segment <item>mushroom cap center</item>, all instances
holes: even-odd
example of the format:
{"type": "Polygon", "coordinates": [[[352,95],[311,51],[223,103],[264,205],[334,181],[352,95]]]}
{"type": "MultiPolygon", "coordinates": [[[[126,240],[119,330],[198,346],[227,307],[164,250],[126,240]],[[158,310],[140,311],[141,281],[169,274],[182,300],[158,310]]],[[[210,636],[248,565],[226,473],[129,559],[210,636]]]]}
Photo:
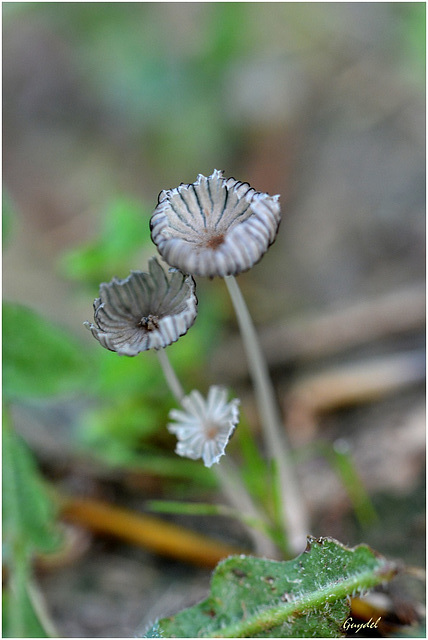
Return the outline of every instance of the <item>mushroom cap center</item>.
{"type": "Polygon", "coordinates": [[[153,331],[159,328],[159,317],[155,315],[149,314],[147,316],[143,316],[139,321],[138,323],[138,327],[142,328],[148,331],[153,331]]]}
{"type": "Polygon", "coordinates": [[[220,246],[222,245],[225,240],[225,234],[220,232],[221,233],[210,232],[204,243],[204,246],[211,249],[215,250],[220,246]]]}
{"type": "Polygon", "coordinates": [[[205,429],[206,436],[208,440],[214,440],[218,434],[219,428],[217,423],[213,421],[211,421],[206,424],[205,429]]]}

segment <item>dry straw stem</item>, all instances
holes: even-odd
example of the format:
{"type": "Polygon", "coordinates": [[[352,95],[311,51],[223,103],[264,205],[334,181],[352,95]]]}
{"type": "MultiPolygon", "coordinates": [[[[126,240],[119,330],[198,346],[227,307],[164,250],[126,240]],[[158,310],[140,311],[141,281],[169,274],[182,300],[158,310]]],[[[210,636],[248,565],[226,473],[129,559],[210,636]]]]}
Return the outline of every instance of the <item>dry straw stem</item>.
{"type": "Polygon", "coordinates": [[[294,385],[287,396],[290,404],[297,402],[304,404],[310,412],[319,413],[347,406],[376,400],[388,394],[410,385],[424,381],[425,374],[425,361],[424,352],[413,351],[369,359],[365,361],[352,363],[327,369],[320,373],[303,378],[294,385]]]}
{"type": "Polygon", "coordinates": [[[113,536],[125,542],[137,545],[161,555],[207,568],[214,568],[220,560],[228,556],[245,552],[243,549],[215,540],[155,517],[136,513],[98,500],[88,499],[70,498],[64,500],[61,511],[64,518],[69,521],[82,526],[97,534],[108,536],[113,536]]]}
{"type": "Polygon", "coordinates": [[[293,441],[300,445],[313,437],[320,414],[346,407],[378,400],[387,395],[425,380],[425,353],[421,350],[389,355],[329,368],[319,373],[306,376],[296,382],[285,396],[284,407],[288,432],[293,434],[293,441]]]}

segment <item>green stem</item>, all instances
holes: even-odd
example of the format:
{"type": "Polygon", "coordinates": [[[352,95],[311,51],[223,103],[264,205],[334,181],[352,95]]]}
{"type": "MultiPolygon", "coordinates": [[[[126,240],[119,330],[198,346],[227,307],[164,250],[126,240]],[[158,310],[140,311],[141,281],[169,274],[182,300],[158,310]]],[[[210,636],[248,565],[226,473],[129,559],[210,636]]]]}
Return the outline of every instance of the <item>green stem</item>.
{"type": "Polygon", "coordinates": [[[262,520],[249,516],[234,508],[226,505],[205,503],[183,502],[178,501],[150,500],[145,505],[148,510],[160,513],[187,515],[210,516],[222,516],[236,519],[242,522],[246,525],[262,532],[269,537],[271,533],[268,525],[262,520]]]}
{"type": "Polygon", "coordinates": [[[225,276],[225,281],[235,310],[243,341],[249,365],[250,374],[253,381],[254,389],[266,440],[266,444],[269,457],[276,461],[282,498],[282,522],[284,530],[288,537],[288,543],[293,553],[301,552],[306,543],[306,536],[308,532],[308,520],[304,503],[301,497],[293,470],[290,454],[282,422],[265,358],[262,352],[256,331],[246,304],[238,284],[234,276],[225,276]]]}
{"type": "Polygon", "coordinates": [[[330,463],[339,476],[347,492],[353,507],[356,516],[361,526],[366,527],[371,525],[378,521],[378,516],[368,493],[356,469],[352,459],[349,446],[345,440],[337,440],[334,444],[333,448],[327,446],[325,454],[330,463]]]}

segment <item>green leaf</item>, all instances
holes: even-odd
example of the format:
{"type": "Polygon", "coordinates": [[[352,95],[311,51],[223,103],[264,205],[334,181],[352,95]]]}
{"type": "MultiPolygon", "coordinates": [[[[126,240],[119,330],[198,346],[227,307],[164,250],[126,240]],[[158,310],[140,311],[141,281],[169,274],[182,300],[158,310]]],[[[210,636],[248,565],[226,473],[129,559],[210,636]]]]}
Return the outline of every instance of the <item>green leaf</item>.
{"type": "Polygon", "coordinates": [[[121,399],[135,396],[140,399],[144,396],[145,399],[148,394],[153,395],[161,385],[165,386],[162,372],[154,352],[144,352],[135,357],[118,356],[117,354],[107,350],[94,343],[97,364],[95,385],[99,396],[104,399],[111,399],[116,397],[121,399]]]}
{"type": "Polygon", "coordinates": [[[352,503],[357,519],[363,527],[374,524],[378,518],[372,502],[363,482],[358,473],[349,450],[349,446],[345,440],[337,440],[333,448],[327,446],[325,454],[330,463],[340,477],[352,503]]]}
{"type": "Polygon", "coordinates": [[[50,552],[56,550],[61,542],[61,538],[55,526],[56,509],[38,471],[30,451],[13,430],[6,413],[3,417],[2,442],[3,459],[2,468],[3,494],[3,529],[4,541],[11,553],[30,554],[34,551],[50,552]]]}
{"type": "Polygon", "coordinates": [[[3,606],[2,614],[3,632],[2,637],[11,638],[39,638],[50,637],[49,629],[45,627],[31,597],[33,593],[29,575],[29,566],[24,564],[19,564],[16,571],[11,575],[8,586],[4,589],[2,602],[3,606]]]}
{"type": "Polygon", "coordinates": [[[210,596],[199,604],[170,617],[158,621],[147,637],[195,637],[336,637],[344,635],[342,626],[349,613],[348,596],[355,595],[392,578],[397,573],[397,567],[364,545],[349,549],[331,538],[309,538],[306,550],[294,560],[282,562],[243,556],[233,556],[219,563],[213,575],[210,596]]]}
{"type": "Polygon", "coordinates": [[[27,307],[10,303],[3,303],[3,392],[6,399],[14,399],[70,393],[87,386],[89,372],[87,357],[82,348],[64,331],[58,328],[27,307]]]}
{"type": "Polygon", "coordinates": [[[85,412],[77,427],[82,441],[96,450],[101,442],[105,440],[110,441],[112,445],[118,444],[124,447],[138,449],[139,444],[158,430],[160,422],[160,411],[153,403],[147,402],[143,404],[138,404],[131,402],[127,398],[122,401],[117,401],[106,407],[102,406],[85,412]]]}
{"type": "Polygon", "coordinates": [[[242,470],[243,477],[248,488],[251,494],[267,507],[270,507],[269,501],[271,497],[267,495],[266,489],[270,486],[270,481],[268,465],[262,456],[257,442],[245,417],[241,416],[239,427],[234,437],[239,441],[239,449],[243,459],[242,470]]]}
{"type": "Polygon", "coordinates": [[[4,547],[3,562],[7,570],[7,583],[3,596],[3,637],[47,637],[50,632],[50,622],[40,606],[36,587],[32,583],[32,558],[35,552],[49,553],[57,550],[63,542],[62,537],[56,526],[56,507],[38,471],[30,451],[13,430],[8,412],[4,410],[2,434],[2,471],[3,493],[2,511],[3,521],[3,543],[4,547]]]}
{"type": "Polygon", "coordinates": [[[60,269],[69,279],[83,281],[87,284],[97,284],[101,281],[110,280],[112,275],[120,277],[127,276],[130,268],[132,267],[131,260],[134,255],[143,248],[150,246],[150,240],[148,216],[139,204],[127,198],[115,200],[107,209],[104,215],[100,237],[93,242],[74,249],[64,254],[60,263],[60,269]]]}

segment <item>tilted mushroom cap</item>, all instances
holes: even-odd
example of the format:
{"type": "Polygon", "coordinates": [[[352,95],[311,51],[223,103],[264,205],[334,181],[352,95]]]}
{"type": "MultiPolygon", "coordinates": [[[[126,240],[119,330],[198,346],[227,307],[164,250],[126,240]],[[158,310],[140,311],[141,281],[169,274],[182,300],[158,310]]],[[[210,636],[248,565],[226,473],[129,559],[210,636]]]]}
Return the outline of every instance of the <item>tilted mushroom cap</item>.
{"type": "Polygon", "coordinates": [[[265,193],[258,192],[247,183],[239,182],[233,178],[225,179],[222,171],[215,170],[209,178],[200,174],[195,183],[160,192],[158,204],[152,216],[150,224],[152,240],[156,245],[160,254],[168,264],[192,275],[213,277],[217,276],[236,275],[247,270],[260,260],[275,239],[281,219],[279,196],[270,196],[265,193]]]}
{"type": "Polygon", "coordinates": [[[195,293],[195,284],[193,278],[177,270],[171,270],[168,276],[155,257],[149,261],[149,273],[134,270],[126,279],[120,280],[115,278],[109,283],[101,283],[100,288],[100,297],[94,301],[94,322],[85,324],[102,346],[121,355],[135,356],[142,351],[162,348],[174,342],[189,329],[195,320],[197,313],[197,299],[195,293]]]}

